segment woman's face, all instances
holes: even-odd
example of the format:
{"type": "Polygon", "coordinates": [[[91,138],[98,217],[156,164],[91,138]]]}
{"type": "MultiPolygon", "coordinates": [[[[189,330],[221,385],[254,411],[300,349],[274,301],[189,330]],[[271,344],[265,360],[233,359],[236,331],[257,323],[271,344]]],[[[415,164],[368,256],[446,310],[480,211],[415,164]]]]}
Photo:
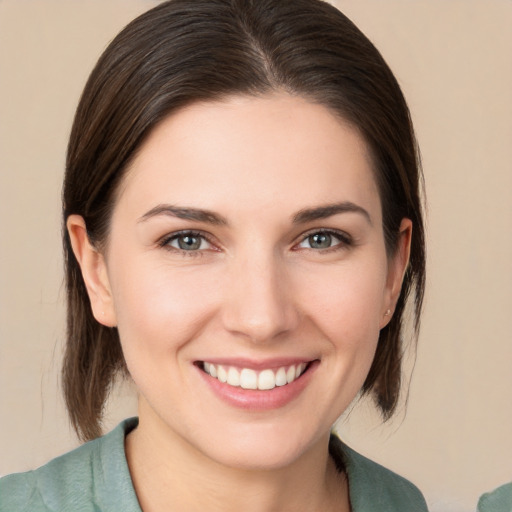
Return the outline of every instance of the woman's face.
{"type": "Polygon", "coordinates": [[[387,258],[382,226],[381,205],[365,143],[355,130],[335,117],[324,107],[287,94],[264,97],[234,97],[225,101],[194,104],[170,116],[154,130],[131,166],[120,189],[113,215],[104,267],[99,265],[105,291],[92,301],[96,317],[104,323],[117,325],[128,369],[141,394],[141,424],[158,424],[160,430],[213,460],[237,467],[281,467],[327,439],[331,426],[360,390],[373,360],[380,329],[387,323],[386,309],[392,309],[400,288],[410,231],[406,220],[402,225],[401,249],[392,261],[387,258]]]}

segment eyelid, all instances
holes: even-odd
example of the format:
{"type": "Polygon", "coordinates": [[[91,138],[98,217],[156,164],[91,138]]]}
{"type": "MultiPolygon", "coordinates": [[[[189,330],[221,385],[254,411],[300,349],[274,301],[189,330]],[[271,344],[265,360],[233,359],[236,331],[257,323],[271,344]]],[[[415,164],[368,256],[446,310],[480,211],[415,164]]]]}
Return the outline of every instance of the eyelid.
{"type": "MultiPolygon", "coordinates": [[[[157,242],[158,246],[173,252],[184,253],[191,256],[198,255],[207,250],[220,250],[218,244],[213,241],[213,237],[208,233],[200,230],[186,229],[181,230],[169,233],[160,238],[157,242]],[[170,246],[170,242],[182,236],[189,236],[201,238],[207,242],[211,246],[206,249],[191,250],[189,251],[170,246]]],[[[331,228],[313,228],[301,234],[297,242],[294,243],[292,250],[306,249],[298,246],[305,241],[312,235],[320,233],[327,234],[332,236],[341,242],[325,249],[318,249],[308,248],[316,252],[324,252],[354,245],[353,237],[344,231],[331,228]]]]}
{"type": "Polygon", "coordinates": [[[293,250],[305,249],[298,246],[305,241],[312,235],[321,233],[330,235],[338,239],[340,243],[324,249],[304,248],[312,250],[316,252],[323,252],[331,250],[339,249],[343,247],[352,246],[354,243],[353,237],[344,231],[331,228],[315,228],[301,234],[299,240],[293,245],[293,250]]]}
{"type": "Polygon", "coordinates": [[[157,245],[162,248],[174,252],[185,253],[188,255],[197,255],[207,250],[218,250],[217,244],[212,239],[210,235],[200,230],[186,229],[172,232],[165,235],[157,241],[157,245]],[[190,236],[200,238],[206,241],[211,246],[206,249],[191,250],[189,251],[177,248],[170,245],[170,242],[182,236],[190,236]]]}

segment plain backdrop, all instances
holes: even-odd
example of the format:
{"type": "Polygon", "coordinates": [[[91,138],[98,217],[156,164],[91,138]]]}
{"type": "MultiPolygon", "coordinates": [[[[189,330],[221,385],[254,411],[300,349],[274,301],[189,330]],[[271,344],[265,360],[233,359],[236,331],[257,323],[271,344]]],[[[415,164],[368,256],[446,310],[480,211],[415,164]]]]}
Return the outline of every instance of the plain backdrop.
{"type": "MultiPolygon", "coordinates": [[[[368,404],[359,404],[337,426],[343,438],[356,449],[414,481],[424,492],[432,511],[469,512],[475,509],[478,495],[512,479],[512,0],[340,0],[333,2],[361,28],[379,48],[394,71],[409,102],[422,151],[428,201],[428,285],[423,322],[407,408],[404,404],[394,420],[383,426],[368,404]]],[[[67,140],[75,107],[87,76],[107,42],[131,19],[158,2],[146,0],[0,0],[0,474],[32,468],[79,444],[68,426],[61,397],[58,375],[62,351],[64,318],[60,239],[60,191],[67,140]]],[[[134,390],[128,385],[119,388],[108,409],[106,429],[136,412],[134,390]]]]}

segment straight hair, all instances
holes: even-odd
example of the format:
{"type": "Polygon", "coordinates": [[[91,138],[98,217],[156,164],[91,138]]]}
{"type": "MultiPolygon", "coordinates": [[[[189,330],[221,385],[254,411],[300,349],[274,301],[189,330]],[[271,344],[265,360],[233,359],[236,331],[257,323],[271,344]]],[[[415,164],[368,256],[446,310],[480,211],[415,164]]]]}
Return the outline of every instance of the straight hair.
{"type": "Polygon", "coordinates": [[[235,95],[261,96],[278,91],[299,96],[324,106],[358,130],[369,150],[382,205],[383,226],[388,257],[392,256],[397,246],[401,219],[410,218],[413,224],[410,260],[393,317],[381,331],[374,360],[361,392],[372,395],[384,418],[388,419],[396,408],[400,393],[405,307],[409,298],[412,302],[413,341],[417,340],[425,281],[425,248],[422,206],[422,175],[419,154],[408,107],[395,77],[374,45],[347,17],[328,3],[318,0],[172,0],[161,4],[132,21],[112,42],[101,56],[87,82],[77,109],[69,141],[63,191],[63,233],[67,295],[67,336],[63,370],[63,388],[71,423],[82,441],[100,436],[105,402],[118,374],[127,374],[117,329],[103,326],[94,319],[85,286],[65,226],[68,215],[79,214],[85,221],[89,240],[100,251],[107,246],[111,217],[120,183],[142,144],[161,121],[184,106],[201,101],[212,101],[235,95]]]}

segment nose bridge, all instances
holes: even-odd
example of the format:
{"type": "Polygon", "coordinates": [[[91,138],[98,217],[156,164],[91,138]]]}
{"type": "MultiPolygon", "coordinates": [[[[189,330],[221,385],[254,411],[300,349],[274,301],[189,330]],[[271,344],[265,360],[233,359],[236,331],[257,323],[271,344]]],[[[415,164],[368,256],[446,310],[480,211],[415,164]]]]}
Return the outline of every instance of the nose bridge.
{"type": "Polygon", "coordinates": [[[263,342],[272,340],[277,336],[293,329],[299,317],[289,294],[289,280],[282,260],[271,249],[254,248],[235,257],[232,262],[224,306],[223,316],[225,328],[234,333],[245,336],[255,342],[263,342]]]}

